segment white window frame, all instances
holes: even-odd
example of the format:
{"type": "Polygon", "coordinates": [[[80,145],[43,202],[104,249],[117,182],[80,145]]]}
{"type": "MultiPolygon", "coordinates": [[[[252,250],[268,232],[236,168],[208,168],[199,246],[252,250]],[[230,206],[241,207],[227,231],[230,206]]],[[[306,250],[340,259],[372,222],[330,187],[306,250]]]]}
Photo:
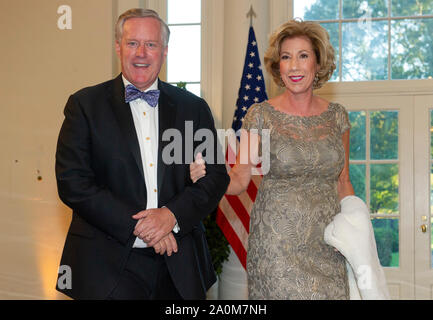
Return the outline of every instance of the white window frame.
{"type": "MultiPolygon", "coordinates": [[[[319,95],[331,95],[335,96],[360,95],[368,94],[369,96],[374,95],[396,95],[400,96],[433,94],[433,79],[420,79],[418,80],[375,80],[367,81],[335,82],[329,82],[320,89],[315,92],[319,95]]],[[[293,17],[293,0],[274,0],[270,2],[270,33],[274,30],[281,24],[293,17]]],[[[271,97],[283,91],[277,86],[272,82],[268,87],[271,97]]]]}
{"type": "MultiPolygon", "coordinates": [[[[202,41],[203,39],[203,0],[201,0],[201,21],[198,23],[170,23],[168,22],[168,18],[166,19],[168,27],[175,26],[200,26],[201,38],[202,41]]],[[[202,83],[202,73],[200,76],[200,81],[185,81],[186,85],[191,84],[199,84],[201,89],[202,83]]],[[[165,1],[166,5],[166,9],[165,11],[167,15],[168,4],[168,1],[166,0],[165,1]]],[[[203,67],[202,61],[200,61],[200,72],[202,69],[202,65],[203,67]]],[[[166,74],[168,74],[168,67],[167,65],[165,66],[166,70],[166,74]]],[[[175,85],[178,83],[176,82],[169,82],[170,84],[175,85]]],[[[203,46],[201,46],[201,55],[202,57],[203,50],[203,46]]],[[[202,92],[200,92],[201,97],[202,96],[202,92]]]]}

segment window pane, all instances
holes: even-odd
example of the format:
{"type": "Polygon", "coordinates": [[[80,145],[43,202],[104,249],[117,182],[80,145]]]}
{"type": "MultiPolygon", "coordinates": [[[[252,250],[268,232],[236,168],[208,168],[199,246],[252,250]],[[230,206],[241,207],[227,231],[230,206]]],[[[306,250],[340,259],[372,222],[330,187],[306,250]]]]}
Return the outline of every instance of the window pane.
{"type": "Polygon", "coordinates": [[[189,92],[193,93],[198,96],[200,97],[201,95],[200,91],[201,89],[200,84],[197,84],[187,83],[186,88],[189,92]]]}
{"type": "Polygon", "coordinates": [[[331,81],[338,81],[339,79],[339,23],[324,23],[320,24],[328,31],[330,37],[330,41],[335,51],[334,53],[335,57],[335,60],[336,68],[330,80],[331,81]]]}
{"type": "Polygon", "coordinates": [[[170,83],[173,85],[184,89],[198,96],[200,96],[200,83],[193,83],[180,82],[176,83],[170,83]]]}
{"type": "Polygon", "coordinates": [[[404,20],[399,20],[391,22],[392,40],[391,50],[392,56],[391,60],[392,66],[392,79],[426,79],[433,76],[433,19],[419,19],[415,20],[408,19],[404,20]]]}
{"type": "Polygon", "coordinates": [[[333,20],[338,19],[339,15],[339,0],[294,0],[294,18],[298,17],[304,20],[333,20]]]}
{"type": "Polygon", "coordinates": [[[377,111],[370,113],[370,128],[371,136],[370,151],[371,155],[370,158],[374,160],[381,160],[398,159],[398,111],[377,111]]]}
{"type": "Polygon", "coordinates": [[[426,15],[433,15],[433,0],[392,0],[392,17],[399,16],[405,16],[426,15]]]}
{"type": "Polygon", "coordinates": [[[170,26],[171,33],[167,59],[167,76],[168,82],[200,82],[201,40],[201,28],[198,24],[191,26],[170,26]]]}
{"type": "Polygon", "coordinates": [[[388,0],[343,0],[342,4],[343,8],[342,7],[343,13],[343,18],[357,18],[368,19],[374,17],[388,17],[388,0]]]}
{"type": "Polygon", "coordinates": [[[366,165],[362,164],[350,164],[349,167],[350,176],[350,180],[354,189],[355,193],[355,195],[362,199],[365,203],[366,201],[365,183],[366,175],[366,165]]]}
{"type": "Polygon", "coordinates": [[[167,3],[168,11],[167,20],[168,24],[191,23],[201,23],[201,0],[181,0],[183,1],[175,0],[168,0],[167,3]]]}
{"type": "Polygon", "coordinates": [[[387,21],[369,21],[365,22],[343,23],[342,66],[342,77],[344,81],[379,80],[387,79],[388,75],[388,25],[387,21]]]}
{"type": "Polygon", "coordinates": [[[370,174],[371,178],[370,183],[370,209],[371,213],[399,213],[399,196],[398,192],[399,180],[398,164],[372,164],[370,174]]]}
{"type": "Polygon", "coordinates": [[[373,219],[372,223],[374,231],[378,254],[380,262],[383,267],[399,267],[399,222],[398,218],[390,219],[379,218],[377,219],[373,219]]]}
{"type": "Polygon", "coordinates": [[[365,111],[353,112],[355,111],[349,111],[349,120],[351,124],[350,137],[350,160],[366,160],[366,115],[365,111]]]}

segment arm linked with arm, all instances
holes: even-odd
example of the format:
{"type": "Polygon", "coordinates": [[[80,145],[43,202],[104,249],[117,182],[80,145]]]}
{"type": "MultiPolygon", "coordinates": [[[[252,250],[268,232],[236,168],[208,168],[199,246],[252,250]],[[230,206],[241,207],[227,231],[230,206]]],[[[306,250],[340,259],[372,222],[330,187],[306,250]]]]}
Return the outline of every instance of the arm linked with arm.
{"type": "MultiPolygon", "coordinates": [[[[174,213],[180,229],[179,233],[174,236],[181,237],[191,231],[194,227],[198,226],[203,219],[215,209],[225,192],[229,182],[229,178],[224,163],[218,163],[218,156],[223,151],[217,149],[221,147],[219,144],[212,116],[208,105],[203,101],[200,105],[199,109],[200,111],[198,129],[206,129],[211,131],[213,136],[213,159],[212,163],[208,163],[206,167],[206,175],[196,183],[187,185],[183,191],[178,194],[165,205],[169,209],[174,213]]],[[[189,166],[185,166],[185,170],[189,170],[189,166]]]]}
{"type": "MultiPolygon", "coordinates": [[[[260,137],[256,134],[249,133],[245,130],[241,130],[241,142],[239,150],[240,150],[236,157],[236,161],[233,167],[229,171],[230,182],[226,192],[229,195],[238,195],[246,190],[251,180],[252,172],[259,160],[258,154],[258,150],[260,143],[260,137]]],[[[190,164],[190,174],[191,180],[195,183],[200,179],[206,175],[206,165],[200,154],[198,154],[194,162],[190,164]]]]}

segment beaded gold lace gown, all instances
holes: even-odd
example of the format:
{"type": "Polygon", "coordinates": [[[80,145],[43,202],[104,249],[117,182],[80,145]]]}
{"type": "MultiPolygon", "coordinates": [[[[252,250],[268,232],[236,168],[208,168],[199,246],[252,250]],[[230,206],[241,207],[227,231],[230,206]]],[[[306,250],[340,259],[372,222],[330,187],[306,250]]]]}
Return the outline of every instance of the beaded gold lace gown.
{"type": "Polygon", "coordinates": [[[344,257],[324,242],[324,229],[340,210],[337,188],[337,181],[344,164],[344,150],[342,142],[342,133],[350,127],[347,113],[343,106],[332,102],[322,114],[307,117],[291,115],[277,111],[267,101],[251,106],[243,122],[243,129],[257,129],[260,136],[262,129],[270,129],[270,171],[263,177],[250,218],[250,233],[248,243],[247,266],[249,299],[349,299],[349,290],[344,257]]]}

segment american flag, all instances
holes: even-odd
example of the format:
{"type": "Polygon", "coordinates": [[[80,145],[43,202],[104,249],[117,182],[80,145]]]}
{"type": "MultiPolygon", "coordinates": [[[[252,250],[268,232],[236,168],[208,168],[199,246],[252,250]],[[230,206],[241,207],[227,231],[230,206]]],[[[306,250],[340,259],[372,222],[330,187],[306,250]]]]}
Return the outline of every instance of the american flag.
{"type": "MultiPolygon", "coordinates": [[[[262,177],[254,174],[250,183],[246,191],[237,196],[225,195],[220,202],[217,211],[216,221],[245,269],[246,269],[246,260],[248,241],[250,213],[257,194],[258,187],[261,181],[262,177]]],[[[248,42],[241,83],[238,93],[238,97],[232,125],[232,129],[236,132],[241,128],[246,113],[252,104],[267,100],[264,80],[259,56],[257,43],[253,27],[250,25],[249,32],[248,42]]],[[[229,144],[225,158],[234,159],[228,155],[237,152],[231,149],[229,144]]]]}

